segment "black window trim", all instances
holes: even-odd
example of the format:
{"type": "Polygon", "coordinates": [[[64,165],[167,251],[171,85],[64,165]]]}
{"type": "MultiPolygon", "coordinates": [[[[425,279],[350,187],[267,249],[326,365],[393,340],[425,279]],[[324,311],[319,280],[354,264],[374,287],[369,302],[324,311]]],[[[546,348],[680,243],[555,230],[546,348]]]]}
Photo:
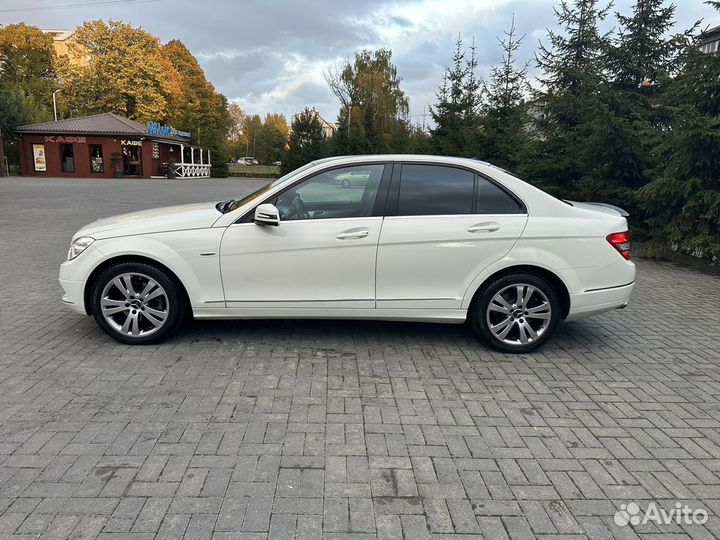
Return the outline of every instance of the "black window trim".
{"type": "MultiPolygon", "coordinates": [[[[382,165],[384,166],[373,209],[370,215],[365,217],[383,217],[390,185],[390,181],[394,166],[394,164],[385,160],[374,160],[365,162],[339,164],[329,166],[318,171],[311,172],[301,177],[286,187],[252,206],[249,211],[233,222],[232,224],[253,223],[255,210],[259,205],[269,203],[275,204],[274,202],[281,195],[298,184],[319,175],[333,170],[354,167],[359,167],[367,165],[382,165]]],[[[324,219],[357,219],[355,218],[321,218],[324,219]]],[[[312,220],[292,220],[295,221],[314,221],[312,220]]]]}
{"type": "MultiPolygon", "coordinates": [[[[395,163],[390,189],[390,194],[388,197],[384,215],[386,217],[427,217],[435,215],[448,215],[446,214],[434,214],[411,216],[398,216],[399,200],[399,193],[401,180],[402,168],[405,165],[425,165],[459,169],[473,174],[473,189],[471,215],[476,215],[477,205],[477,199],[478,179],[481,178],[493,184],[513,199],[514,199],[520,208],[521,212],[514,214],[481,214],[484,215],[528,215],[528,209],[523,200],[508,188],[499,182],[485,174],[471,168],[452,163],[447,163],[428,161],[403,161],[395,163]]],[[[451,215],[469,215],[467,214],[448,214],[451,215]]]]}

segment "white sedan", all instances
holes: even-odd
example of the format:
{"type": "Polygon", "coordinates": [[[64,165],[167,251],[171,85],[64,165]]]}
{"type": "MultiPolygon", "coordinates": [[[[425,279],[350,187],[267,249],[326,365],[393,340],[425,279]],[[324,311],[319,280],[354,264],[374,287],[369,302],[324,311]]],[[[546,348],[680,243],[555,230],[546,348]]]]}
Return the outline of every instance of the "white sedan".
{"type": "Polygon", "coordinates": [[[308,164],[244,198],[136,212],[99,220],[84,227],[73,237],[67,260],[60,267],[60,281],[65,293],[61,301],[76,312],[93,316],[104,331],[120,342],[132,344],[152,343],[173,334],[188,314],[199,319],[332,318],[470,323],[480,338],[499,351],[526,353],[546,342],[561,320],[573,320],[626,306],[635,282],[635,266],[630,260],[628,224],[621,210],[601,205],[562,201],[488,163],[469,159],[403,155],[330,157],[308,164]],[[368,179],[349,190],[336,180],[360,171],[368,179]]]}

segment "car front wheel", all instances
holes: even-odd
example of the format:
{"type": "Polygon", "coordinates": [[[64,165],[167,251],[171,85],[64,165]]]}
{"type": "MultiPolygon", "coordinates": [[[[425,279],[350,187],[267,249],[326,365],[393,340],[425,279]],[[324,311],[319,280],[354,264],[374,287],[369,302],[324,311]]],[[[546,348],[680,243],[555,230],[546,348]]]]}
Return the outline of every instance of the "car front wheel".
{"type": "Polygon", "coordinates": [[[165,271],[145,263],[137,262],[126,262],[111,266],[103,271],[95,281],[91,293],[93,314],[98,324],[105,332],[118,341],[127,344],[145,344],[159,341],[174,333],[183,321],[185,310],[185,303],[183,295],[178,285],[165,271]]]}
{"type": "Polygon", "coordinates": [[[551,284],[546,280],[536,275],[519,273],[499,277],[485,287],[471,309],[471,322],[474,329],[481,339],[497,351],[513,353],[528,353],[538,348],[549,339],[559,323],[561,309],[557,294],[551,284]]]}

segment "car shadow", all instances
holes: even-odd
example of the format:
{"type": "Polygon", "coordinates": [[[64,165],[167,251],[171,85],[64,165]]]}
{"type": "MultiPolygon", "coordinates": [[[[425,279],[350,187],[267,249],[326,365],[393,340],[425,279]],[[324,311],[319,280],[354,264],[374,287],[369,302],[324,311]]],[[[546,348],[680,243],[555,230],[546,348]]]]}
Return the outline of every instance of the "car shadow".
{"type": "MultiPolygon", "coordinates": [[[[475,351],[486,351],[496,355],[511,357],[518,356],[495,352],[478,339],[467,322],[462,324],[446,324],[415,322],[322,319],[289,320],[284,319],[269,319],[265,320],[196,320],[187,322],[174,337],[170,338],[168,342],[177,340],[188,341],[192,344],[210,343],[223,344],[235,344],[239,342],[304,346],[320,346],[324,343],[346,343],[348,350],[356,343],[372,343],[382,346],[438,345],[445,347],[453,345],[475,351]]],[[[611,328],[606,328],[597,320],[561,323],[553,337],[538,351],[521,356],[545,355],[566,355],[570,352],[594,351],[597,355],[602,348],[608,353],[621,348],[621,343],[611,348],[613,333],[611,328]]]]}

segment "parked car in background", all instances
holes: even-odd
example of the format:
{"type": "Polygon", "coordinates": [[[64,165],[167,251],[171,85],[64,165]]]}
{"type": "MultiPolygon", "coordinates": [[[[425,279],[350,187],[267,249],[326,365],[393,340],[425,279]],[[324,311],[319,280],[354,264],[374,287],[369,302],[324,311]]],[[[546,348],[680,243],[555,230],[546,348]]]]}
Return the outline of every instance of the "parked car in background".
{"type": "Polygon", "coordinates": [[[253,157],[244,157],[238,160],[238,164],[242,165],[246,165],[250,166],[257,165],[259,164],[257,160],[253,157]]]}
{"type": "Polygon", "coordinates": [[[370,176],[370,171],[358,170],[353,170],[351,171],[345,172],[336,176],[336,182],[345,188],[353,186],[364,186],[367,182],[370,176]]]}
{"type": "Polygon", "coordinates": [[[217,203],[203,203],[142,211],[99,220],[80,229],[73,237],[66,261],[59,268],[64,304],[78,313],[93,315],[103,330],[121,343],[145,344],[169,337],[188,314],[204,319],[316,318],[372,319],[461,323],[467,320],[480,338],[499,351],[527,354],[547,341],[562,320],[571,321],[626,306],[635,283],[635,266],[630,260],[628,223],[618,210],[594,204],[564,202],[490,164],[468,159],[411,155],[380,155],[330,158],[311,163],[246,196],[217,203]],[[361,189],[342,189],[342,178],[364,178],[361,189]]]}
{"type": "Polygon", "coordinates": [[[275,161],[274,163],[273,161],[273,166],[279,167],[282,166],[282,162],[280,161],[275,161]]]}

